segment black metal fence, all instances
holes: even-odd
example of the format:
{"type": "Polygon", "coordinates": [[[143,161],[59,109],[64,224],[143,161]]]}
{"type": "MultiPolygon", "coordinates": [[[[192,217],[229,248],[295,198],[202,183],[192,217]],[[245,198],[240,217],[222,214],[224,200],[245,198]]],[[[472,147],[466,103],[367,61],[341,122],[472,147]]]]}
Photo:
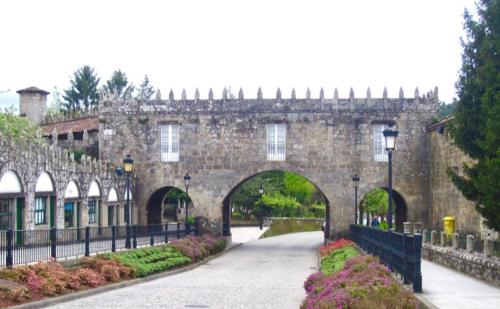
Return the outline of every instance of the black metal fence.
{"type": "Polygon", "coordinates": [[[364,250],[371,254],[378,256],[383,263],[401,275],[405,284],[412,283],[414,292],[422,293],[422,287],[421,262],[422,235],[418,234],[414,235],[410,234],[405,234],[392,231],[387,231],[356,225],[351,225],[350,229],[351,233],[351,237],[354,242],[364,250]]]}
{"type": "Polygon", "coordinates": [[[198,222],[193,226],[182,223],[173,223],[153,225],[116,226],[104,227],[93,227],[39,230],[0,230],[0,266],[12,267],[14,265],[31,263],[44,260],[86,256],[96,253],[113,252],[117,250],[134,248],[144,246],[167,243],[172,240],[179,239],[191,234],[200,235],[200,227],[198,222]]]}

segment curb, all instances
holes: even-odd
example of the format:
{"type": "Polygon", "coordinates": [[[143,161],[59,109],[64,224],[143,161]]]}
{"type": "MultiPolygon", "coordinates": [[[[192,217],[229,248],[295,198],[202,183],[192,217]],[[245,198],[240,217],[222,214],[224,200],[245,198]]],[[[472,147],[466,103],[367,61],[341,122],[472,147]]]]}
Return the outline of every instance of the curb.
{"type": "Polygon", "coordinates": [[[114,290],[139,284],[174,275],[188,271],[203,265],[214,259],[223,255],[229,251],[242,245],[244,243],[239,243],[235,244],[232,244],[223,251],[217,254],[208,257],[201,261],[182,267],[168,271],[158,273],[147,277],[134,279],[122,282],[114,283],[104,286],[82,291],[76,292],[32,302],[10,307],[8,308],[17,309],[29,309],[42,308],[82,298],[87,297],[114,290]]]}

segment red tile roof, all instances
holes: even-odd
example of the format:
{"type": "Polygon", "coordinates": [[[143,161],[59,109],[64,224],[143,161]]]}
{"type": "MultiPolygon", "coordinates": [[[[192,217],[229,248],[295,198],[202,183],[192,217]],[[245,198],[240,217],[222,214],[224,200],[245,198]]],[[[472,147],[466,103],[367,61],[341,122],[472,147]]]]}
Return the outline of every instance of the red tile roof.
{"type": "Polygon", "coordinates": [[[60,134],[64,134],[68,133],[70,129],[74,132],[82,132],[86,129],[88,132],[94,130],[99,130],[99,125],[98,116],[89,116],[91,117],[86,117],[72,120],[68,120],[59,122],[42,125],[43,130],[45,135],[51,135],[55,127],[59,135],[60,134]]]}

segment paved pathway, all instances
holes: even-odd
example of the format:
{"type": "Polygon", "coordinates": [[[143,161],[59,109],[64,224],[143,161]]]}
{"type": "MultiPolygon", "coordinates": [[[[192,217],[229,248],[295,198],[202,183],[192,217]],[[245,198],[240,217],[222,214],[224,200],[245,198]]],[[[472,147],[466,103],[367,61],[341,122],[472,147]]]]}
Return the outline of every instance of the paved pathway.
{"type": "Polygon", "coordinates": [[[252,241],[235,248],[222,256],[212,260],[208,263],[193,270],[149,282],[128,287],[61,304],[52,308],[192,308],[235,309],[242,308],[259,309],[263,308],[284,309],[297,309],[304,298],[303,282],[309,274],[314,273],[317,265],[317,258],[316,254],[318,246],[322,244],[323,236],[322,232],[308,232],[291,234],[252,241]]]}
{"type": "Polygon", "coordinates": [[[423,281],[423,296],[440,309],[468,309],[466,308],[475,309],[500,308],[500,289],[481,281],[461,273],[428,261],[423,260],[421,265],[423,281]]]}
{"type": "Polygon", "coordinates": [[[232,242],[235,244],[241,243],[245,243],[250,241],[259,239],[259,237],[269,228],[264,226],[262,230],[261,231],[259,227],[232,227],[231,230],[232,238],[232,242]]]}

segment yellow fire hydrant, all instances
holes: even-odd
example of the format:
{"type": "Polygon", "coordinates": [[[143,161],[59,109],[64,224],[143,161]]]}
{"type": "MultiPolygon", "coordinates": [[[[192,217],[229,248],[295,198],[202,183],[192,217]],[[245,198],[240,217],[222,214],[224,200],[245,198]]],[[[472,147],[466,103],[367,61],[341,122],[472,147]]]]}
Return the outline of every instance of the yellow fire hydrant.
{"type": "Polygon", "coordinates": [[[443,218],[443,221],[444,231],[446,235],[451,236],[454,232],[455,234],[455,218],[451,216],[447,216],[443,218]]]}

